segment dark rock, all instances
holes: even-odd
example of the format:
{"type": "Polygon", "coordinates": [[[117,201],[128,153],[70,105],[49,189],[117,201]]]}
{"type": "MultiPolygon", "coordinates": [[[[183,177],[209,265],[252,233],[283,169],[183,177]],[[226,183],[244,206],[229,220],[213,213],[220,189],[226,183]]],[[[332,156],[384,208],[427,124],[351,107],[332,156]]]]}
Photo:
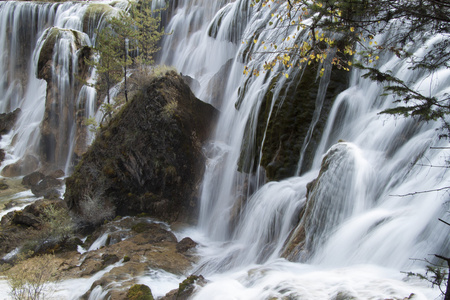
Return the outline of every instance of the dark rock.
{"type": "Polygon", "coordinates": [[[4,179],[0,181],[0,190],[5,190],[9,188],[9,186],[4,179]]]}
{"type": "Polygon", "coordinates": [[[43,178],[44,180],[45,175],[40,172],[37,172],[37,171],[23,177],[22,181],[22,185],[23,185],[28,188],[30,188],[37,185],[43,178]]]}
{"type": "Polygon", "coordinates": [[[76,250],[75,244],[82,242],[78,239],[74,237],[61,241],[53,239],[49,234],[45,221],[44,214],[45,208],[51,205],[58,209],[65,208],[65,203],[60,200],[56,201],[46,200],[37,200],[20,211],[14,211],[7,214],[2,218],[1,223],[2,227],[0,233],[0,258],[6,254],[17,248],[21,248],[23,251],[30,250],[37,254],[40,253],[47,253],[76,250]]]}
{"type": "Polygon", "coordinates": [[[52,254],[56,254],[66,252],[77,251],[78,245],[82,245],[82,241],[76,237],[65,239],[59,240],[61,239],[53,239],[49,238],[42,243],[38,243],[33,250],[33,255],[52,254]]]}
{"type": "Polygon", "coordinates": [[[14,215],[14,211],[10,212],[3,216],[1,220],[1,224],[2,226],[6,226],[7,224],[11,223],[11,221],[14,215]]]}
{"type": "Polygon", "coordinates": [[[202,275],[196,276],[198,275],[191,275],[181,283],[179,284],[179,288],[176,290],[171,291],[164,296],[165,297],[160,298],[160,300],[186,300],[191,299],[194,293],[197,286],[201,287],[206,285],[208,283],[202,275]]]}
{"type": "Polygon", "coordinates": [[[184,238],[181,241],[177,243],[176,247],[177,251],[181,253],[185,253],[191,249],[196,247],[197,245],[197,243],[190,238],[188,237],[184,238]]]}
{"type": "Polygon", "coordinates": [[[8,113],[1,113],[0,116],[0,135],[2,135],[7,133],[11,130],[15,123],[19,114],[20,114],[21,110],[18,108],[12,112],[8,113]]]}
{"type": "Polygon", "coordinates": [[[102,256],[102,260],[103,264],[105,267],[113,264],[119,261],[120,260],[118,256],[117,258],[117,255],[111,254],[103,254],[102,256]]]}
{"type": "Polygon", "coordinates": [[[38,197],[42,197],[43,196],[50,199],[56,196],[56,199],[60,195],[56,188],[58,188],[62,186],[63,185],[63,181],[50,176],[46,176],[36,185],[31,187],[31,190],[34,195],[38,197]]]}
{"type": "Polygon", "coordinates": [[[197,99],[179,75],[174,72],[170,72],[164,76],[153,79],[147,88],[143,89],[99,132],[96,139],[82,159],[73,174],[66,179],[66,190],[65,199],[70,209],[86,224],[101,224],[104,219],[144,212],[151,216],[170,221],[191,221],[195,219],[198,190],[202,176],[205,158],[202,152],[202,144],[207,139],[217,112],[212,106],[197,99]]]}
{"type": "Polygon", "coordinates": [[[56,178],[61,178],[65,176],[65,172],[63,170],[59,169],[58,170],[52,171],[52,172],[48,174],[48,176],[56,178]]]}
{"type": "Polygon", "coordinates": [[[5,204],[4,208],[5,210],[10,209],[14,207],[19,205],[19,202],[15,200],[11,200],[5,204]]]}
{"type": "Polygon", "coordinates": [[[38,169],[39,165],[39,159],[32,155],[26,155],[26,156],[15,163],[8,165],[4,167],[1,173],[2,176],[7,177],[15,177],[23,175],[28,174],[38,169]]]}
{"type": "Polygon", "coordinates": [[[23,225],[28,227],[32,226],[33,227],[38,227],[41,223],[41,221],[35,216],[29,213],[21,211],[15,211],[11,220],[12,223],[16,225],[23,225]]]}
{"type": "Polygon", "coordinates": [[[0,163],[4,161],[3,160],[5,159],[6,154],[4,149],[0,149],[0,163]]]}

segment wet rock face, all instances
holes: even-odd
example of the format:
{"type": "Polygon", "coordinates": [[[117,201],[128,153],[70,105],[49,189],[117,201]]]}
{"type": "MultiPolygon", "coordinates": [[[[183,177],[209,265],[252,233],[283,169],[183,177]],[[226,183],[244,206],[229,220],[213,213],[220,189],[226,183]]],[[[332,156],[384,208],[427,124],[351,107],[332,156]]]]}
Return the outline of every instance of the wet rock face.
{"type": "Polygon", "coordinates": [[[99,207],[99,213],[109,210],[109,215],[104,218],[134,214],[144,212],[150,215],[167,221],[182,220],[187,221],[195,219],[198,190],[205,158],[202,153],[202,143],[207,139],[217,112],[212,106],[197,100],[181,77],[173,71],[164,76],[153,80],[148,87],[138,94],[101,130],[93,144],[82,158],[73,175],[66,180],[66,191],[65,198],[69,207],[79,218],[80,222],[93,225],[101,223],[103,219],[93,220],[89,215],[93,207],[99,207]]]}
{"type": "MultiPolygon", "coordinates": [[[[277,95],[275,91],[280,78],[273,79],[258,112],[256,125],[253,124],[253,119],[249,118],[241,150],[241,154],[238,164],[239,170],[246,173],[253,173],[259,165],[263,166],[266,172],[266,176],[269,181],[276,180],[281,180],[295,175],[301,152],[305,142],[308,141],[301,169],[302,173],[311,167],[315,151],[321,137],[327,117],[336,96],[348,86],[348,72],[341,70],[333,70],[329,83],[327,83],[326,90],[322,106],[318,105],[317,101],[321,79],[317,78],[317,64],[310,64],[303,73],[285,83],[277,95]],[[309,133],[309,129],[317,113],[318,120],[313,130],[309,133]],[[252,127],[256,127],[256,134],[252,134],[252,127]]],[[[239,109],[241,103],[237,101],[236,105],[239,109]]]]}
{"type": "Polygon", "coordinates": [[[340,142],[331,147],[322,160],[321,168],[318,177],[307,185],[307,201],[305,206],[301,210],[299,214],[299,223],[292,231],[284,246],[282,256],[293,261],[304,261],[313,255],[315,249],[319,249],[327,232],[331,232],[336,228],[347,218],[351,212],[349,208],[353,206],[352,198],[347,195],[352,195],[354,178],[356,173],[352,171],[354,168],[354,151],[350,143],[340,142]],[[340,210],[335,208],[340,206],[340,210]]]}
{"type": "Polygon", "coordinates": [[[8,113],[4,113],[0,114],[0,134],[5,134],[9,132],[11,130],[15,123],[21,111],[18,107],[17,109],[12,112],[8,113]]]}

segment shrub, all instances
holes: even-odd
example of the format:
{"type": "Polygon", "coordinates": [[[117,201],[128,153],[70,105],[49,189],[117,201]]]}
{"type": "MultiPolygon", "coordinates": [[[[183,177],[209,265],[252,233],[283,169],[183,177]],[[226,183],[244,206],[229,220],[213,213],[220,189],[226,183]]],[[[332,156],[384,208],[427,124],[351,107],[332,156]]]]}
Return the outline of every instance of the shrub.
{"type": "Polygon", "coordinates": [[[97,225],[103,223],[104,221],[113,219],[115,215],[115,207],[111,204],[110,204],[103,200],[99,192],[94,191],[84,195],[84,199],[80,203],[80,212],[84,220],[89,223],[93,225],[97,225]]]}
{"type": "Polygon", "coordinates": [[[156,77],[162,77],[166,75],[167,73],[172,72],[172,71],[177,73],[177,71],[175,67],[171,66],[162,65],[158,65],[153,68],[153,76],[156,77]]]}
{"type": "Polygon", "coordinates": [[[53,205],[49,205],[44,208],[44,215],[43,219],[48,225],[48,239],[52,239],[58,241],[65,240],[70,237],[74,230],[74,225],[71,217],[66,209],[62,208],[58,208],[53,205]]]}
{"type": "Polygon", "coordinates": [[[21,300],[25,299],[29,300],[48,299],[50,294],[54,292],[55,284],[57,281],[56,273],[58,268],[58,262],[54,259],[54,255],[46,254],[26,260],[23,259],[13,267],[5,272],[7,281],[11,289],[9,293],[12,299],[17,300],[21,300]]]}

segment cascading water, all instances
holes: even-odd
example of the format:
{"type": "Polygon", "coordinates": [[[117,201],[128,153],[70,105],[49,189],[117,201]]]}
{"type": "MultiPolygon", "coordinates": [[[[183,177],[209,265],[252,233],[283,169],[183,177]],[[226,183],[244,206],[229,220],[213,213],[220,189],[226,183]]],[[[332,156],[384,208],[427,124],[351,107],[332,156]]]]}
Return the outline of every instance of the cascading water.
{"type": "Polygon", "coordinates": [[[21,108],[18,119],[10,135],[4,138],[3,143],[9,151],[10,162],[28,155],[35,156],[42,164],[50,169],[62,168],[67,174],[72,169],[74,156],[81,154],[86,148],[90,139],[78,116],[93,117],[97,109],[95,90],[84,84],[80,79],[84,77],[89,80],[89,74],[81,74],[85,55],[89,55],[86,46],[92,46],[96,36],[95,29],[101,28],[106,15],[122,8],[121,2],[116,4],[117,9],[105,3],[100,3],[89,5],[85,3],[58,3],[50,4],[7,1],[0,3],[1,22],[0,37],[1,56],[0,61],[0,79],[3,83],[0,88],[0,106],[2,114],[21,108]]]}
{"type": "MultiPolygon", "coordinates": [[[[426,291],[401,283],[401,271],[421,269],[424,265],[412,259],[432,259],[431,253],[449,254],[448,228],[437,220],[446,216],[446,191],[422,193],[448,186],[447,169],[430,167],[445,165],[446,151],[429,148],[448,145],[446,141],[439,140],[435,129],[440,124],[419,122],[377,114],[392,105],[393,99],[382,95],[382,88],[373,82],[361,78],[361,71],[352,70],[349,88],[337,96],[312,163],[312,170],[299,177],[261,185],[265,178],[257,165],[253,175],[245,175],[237,171],[244,139],[254,139],[261,102],[270,90],[274,95],[268,116],[279,112],[272,105],[278,97],[283,97],[282,87],[291,81],[282,77],[272,86],[273,73],[249,78],[241,75],[246,62],[252,72],[253,67],[271,59],[267,56],[256,56],[249,63],[247,59],[250,50],[264,52],[260,43],[253,45],[253,39],[286,43],[281,39],[293,33],[270,30],[266,26],[277,21],[268,9],[251,8],[249,1],[236,1],[225,5],[211,20],[206,17],[202,27],[190,27],[182,24],[194,24],[199,17],[188,13],[193,6],[183,1],[168,27],[176,33],[176,28],[187,28],[181,36],[165,39],[163,62],[173,64],[182,72],[195,78],[201,85],[196,90],[198,96],[215,104],[222,112],[211,143],[205,150],[209,160],[204,178],[199,229],[206,237],[203,260],[196,271],[214,281],[196,295],[195,299],[209,299],[227,296],[239,299],[256,299],[287,296],[302,299],[380,299],[406,297],[413,292],[421,299],[436,297],[436,292],[426,291]],[[217,70],[224,80],[224,102],[216,105],[209,92],[217,70]],[[299,260],[309,265],[289,263],[278,258],[282,255],[293,260],[299,260]],[[215,60],[204,59],[205,64],[198,61],[206,53],[214,53],[215,60]],[[236,18],[244,18],[245,28],[235,28],[236,18]],[[241,35],[242,46],[228,36],[241,35]],[[232,63],[226,75],[220,73],[231,59],[232,63]],[[311,186],[307,201],[307,186],[319,175],[318,179],[311,186]],[[219,31],[233,31],[219,36],[210,33],[219,31]],[[322,170],[319,176],[322,160],[328,150],[322,170]],[[303,235],[304,242],[300,243],[296,234],[303,235]]],[[[438,71],[431,80],[427,75],[409,70],[406,62],[394,57],[384,57],[378,63],[382,70],[394,70],[394,74],[432,95],[448,93],[449,71],[438,71]]],[[[321,94],[327,89],[329,77],[324,75],[317,94],[315,116],[308,132],[310,138],[322,106],[321,94]]],[[[307,145],[310,141],[307,136],[304,142],[298,168],[299,173],[307,145]]],[[[427,45],[422,45],[415,49],[417,55],[426,55],[427,45]]],[[[279,70],[294,78],[296,70],[279,70]]],[[[246,152],[260,153],[261,147],[246,152]]],[[[281,7],[273,4],[273,12],[281,7]]],[[[254,157],[246,157],[250,164],[254,157]]]]}
{"type": "MultiPolygon", "coordinates": [[[[268,135],[269,119],[261,125],[261,112],[266,110],[268,119],[282,113],[280,108],[288,95],[287,86],[303,89],[298,83],[307,75],[293,68],[286,70],[280,68],[255,78],[243,75],[244,65],[252,70],[275,56],[256,55],[249,61],[249,53],[265,52],[264,45],[253,41],[273,41],[281,46],[290,43],[282,38],[297,32],[271,30],[268,24],[278,22],[271,13],[284,5],[276,2],[269,10],[250,6],[250,0],[222,1],[198,0],[178,0],[165,31],[174,32],[164,38],[160,58],[161,63],[173,65],[183,74],[193,78],[193,88],[199,98],[214,104],[222,112],[211,142],[205,149],[208,161],[203,183],[199,227],[189,233],[203,244],[198,251],[204,256],[195,270],[211,281],[195,295],[195,299],[263,299],[278,298],[301,299],[403,299],[415,292],[415,299],[435,299],[439,293],[418,282],[404,283],[400,271],[421,270],[424,264],[410,260],[428,258],[431,252],[449,256],[448,228],[437,219],[446,217],[446,191],[399,196],[449,186],[445,168],[426,167],[445,164],[446,150],[430,149],[430,146],[446,146],[446,141],[437,140],[436,123],[421,124],[409,119],[397,119],[377,114],[392,105],[392,98],[380,96],[382,89],[368,80],[361,79],[361,71],[351,70],[349,88],[337,96],[308,171],[303,167],[308,159],[307,151],[326,104],[325,95],[333,75],[326,65],[324,76],[311,76],[317,83],[318,90],[312,100],[314,104],[312,121],[307,126],[305,138],[295,150],[300,162],[294,167],[301,176],[266,183],[265,171],[260,165],[268,135]],[[238,171],[238,165],[245,165],[250,174],[238,171]]],[[[25,155],[27,151],[38,152],[42,136],[40,125],[45,117],[45,100],[49,92],[45,81],[36,79],[41,52],[52,30],[63,38],[52,44],[52,53],[47,74],[57,88],[58,97],[71,99],[77,107],[83,107],[85,118],[95,114],[95,91],[84,85],[72,93],[74,70],[78,68],[77,56],[83,45],[91,45],[103,14],[90,17],[89,6],[81,3],[45,4],[2,2],[0,6],[0,80],[4,83],[0,88],[0,112],[8,112],[20,107],[22,112],[11,135],[16,141],[10,153],[19,157],[25,155]]],[[[413,81],[432,95],[448,93],[449,71],[438,71],[432,81],[423,74],[411,72],[405,62],[393,57],[385,57],[378,62],[382,70],[392,70],[403,79],[413,81]]],[[[60,150],[61,163],[68,171],[75,146],[76,121],[72,120],[65,128],[58,128],[69,146],[66,150],[60,150]]],[[[424,45],[414,50],[423,56],[428,48],[424,45]]],[[[56,102],[54,106],[61,110],[63,104],[56,102]]],[[[301,39],[304,33],[298,33],[295,39],[301,39]]]]}

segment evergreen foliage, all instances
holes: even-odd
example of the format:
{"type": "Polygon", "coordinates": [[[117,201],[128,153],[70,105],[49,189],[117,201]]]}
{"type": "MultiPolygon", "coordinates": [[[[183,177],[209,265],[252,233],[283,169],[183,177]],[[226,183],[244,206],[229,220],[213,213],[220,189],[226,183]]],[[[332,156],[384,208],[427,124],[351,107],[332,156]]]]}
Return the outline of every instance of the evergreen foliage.
{"type": "Polygon", "coordinates": [[[159,50],[158,45],[159,41],[164,34],[164,30],[160,26],[161,16],[160,18],[161,9],[152,10],[152,0],[146,0],[137,2],[129,2],[129,7],[128,11],[119,11],[116,15],[109,18],[106,25],[103,29],[98,31],[96,45],[94,49],[98,56],[94,60],[88,61],[88,64],[96,68],[98,75],[96,87],[100,94],[105,93],[107,98],[107,103],[103,109],[105,117],[110,117],[114,108],[111,102],[111,97],[109,92],[113,85],[124,79],[124,83],[125,99],[127,99],[127,71],[130,67],[141,68],[154,63],[153,59],[153,55],[159,50]]]}

